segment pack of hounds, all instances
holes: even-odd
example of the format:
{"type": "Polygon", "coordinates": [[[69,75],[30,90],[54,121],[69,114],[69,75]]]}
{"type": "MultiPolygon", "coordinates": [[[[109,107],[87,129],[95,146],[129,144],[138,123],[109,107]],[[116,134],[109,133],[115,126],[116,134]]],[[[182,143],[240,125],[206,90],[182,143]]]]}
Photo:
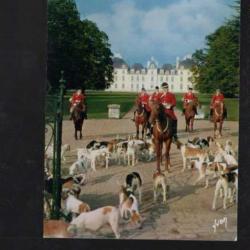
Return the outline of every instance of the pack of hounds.
{"type": "MultiPolygon", "coordinates": [[[[140,140],[130,137],[124,139],[118,138],[108,141],[90,141],[85,148],[80,148],[76,149],[77,159],[69,168],[69,176],[61,179],[62,190],[61,197],[61,210],[63,215],[68,216],[70,222],[44,219],[44,237],[74,237],[86,231],[97,232],[99,229],[108,224],[112,230],[116,238],[120,238],[120,227],[121,223],[127,223],[134,226],[133,229],[139,229],[143,227],[143,223],[144,219],[139,210],[142,199],[143,176],[139,172],[133,171],[124,177],[124,184],[117,183],[120,188],[118,195],[119,203],[116,207],[110,205],[91,210],[91,204],[87,204],[79,198],[83,185],[87,185],[93,171],[97,171],[97,164],[107,169],[113,164],[121,164],[125,166],[134,166],[140,161],[151,161],[155,159],[155,149],[153,139],[140,140]]],[[[215,183],[214,197],[211,203],[213,211],[217,209],[217,201],[219,197],[222,199],[223,209],[227,209],[230,204],[237,203],[238,183],[238,171],[237,152],[230,140],[227,140],[224,145],[215,140],[211,137],[203,138],[196,137],[183,143],[178,141],[176,145],[180,152],[183,162],[183,166],[182,171],[198,171],[198,176],[193,185],[197,185],[203,181],[205,183],[204,188],[208,188],[209,184],[215,183]]],[[[53,154],[53,146],[49,146],[46,151],[45,156],[45,179],[44,202],[44,216],[48,219],[51,209],[51,202],[53,179],[51,172],[51,162],[53,154]]],[[[166,204],[170,186],[165,173],[161,173],[155,172],[152,178],[153,201],[157,203],[159,197],[162,196],[162,203],[166,204]]],[[[62,162],[65,161],[65,153],[70,150],[70,146],[66,144],[62,146],[61,153],[62,162]]]]}

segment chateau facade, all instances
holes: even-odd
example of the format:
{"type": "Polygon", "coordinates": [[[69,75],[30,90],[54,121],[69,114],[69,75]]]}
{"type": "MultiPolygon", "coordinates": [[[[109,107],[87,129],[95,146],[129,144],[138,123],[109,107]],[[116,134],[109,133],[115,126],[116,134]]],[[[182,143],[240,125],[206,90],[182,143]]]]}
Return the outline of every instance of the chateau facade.
{"type": "Polygon", "coordinates": [[[177,93],[181,93],[186,92],[189,86],[193,86],[190,80],[190,78],[192,75],[191,71],[187,68],[186,68],[179,62],[179,58],[177,58],[175,67],[169,67],[172,65],[168,65],[164,64],[162,68],[158,68],[157,64],[153,58],[148,62],[147,67],[144,67],[140,64],[135,64],[131,67],[128,66],[124,60],[120,59],[114,61],[114,68],[113,77],[114,81],[108,90],[110,91],[139,92],[143,86],[149,92],[154,90],[156,86],[161,86],[162,82],[168,82],[170,87],[170,91],[177,93]]]}

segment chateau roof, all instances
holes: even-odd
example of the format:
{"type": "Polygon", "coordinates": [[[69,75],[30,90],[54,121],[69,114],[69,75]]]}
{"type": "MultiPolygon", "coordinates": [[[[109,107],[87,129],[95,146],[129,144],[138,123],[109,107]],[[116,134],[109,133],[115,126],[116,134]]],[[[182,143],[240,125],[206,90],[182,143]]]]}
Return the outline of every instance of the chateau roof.
{"type": "Polygon", "coordinates": [[[132,69],[136,70],[134,71],[141,70],[144,68],[142,64],[138,63],[136,63],[132,65],[131,69],[132,69]]]}
{"type": "Polygon", "coordinates": [[[114,57],[113,60],[113,67],[116,68],[122,68],[122,67],[124,64],[127,68],[128,66],[128,65],[125,61],[124,59],[116,57],[114,57]]]}

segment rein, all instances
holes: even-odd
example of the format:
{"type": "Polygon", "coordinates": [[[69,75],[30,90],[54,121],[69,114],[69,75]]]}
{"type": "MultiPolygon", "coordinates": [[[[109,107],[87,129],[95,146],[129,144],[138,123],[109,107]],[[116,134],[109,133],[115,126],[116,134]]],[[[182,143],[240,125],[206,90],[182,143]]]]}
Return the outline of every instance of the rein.
{"type": "MultiPolygon", "coordinates": [[[[220,115],[217,111],[215,107],[214,111],[216,116],[221,117],[223,115],[223,111],[222,112],[220,115]]],[[[221,102],[221,109],[223,110],[223,105],[221,102]]]]}
{"type": "Polygon", "coordinates": [[[168,130],[168,128],[169,122],[167,118],[167,122],[166,126],[163,131],[160,129],[159,124],[159,120],[156,120],[156,127],[158,131],[159,132],[163,134],[164,133],[168,130]]]}
{"type": "Polygon", "coordinates": [[[137,110],[136,113],[138,117],[142,117],[144,114],[144,109],[140,115],[137,110]]]}

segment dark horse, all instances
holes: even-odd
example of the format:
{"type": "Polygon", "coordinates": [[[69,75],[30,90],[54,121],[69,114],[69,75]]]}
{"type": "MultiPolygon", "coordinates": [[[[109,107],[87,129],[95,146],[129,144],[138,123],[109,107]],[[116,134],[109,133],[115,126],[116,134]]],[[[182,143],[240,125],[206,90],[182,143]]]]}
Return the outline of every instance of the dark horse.
{"type": "Polygon", "coordinates": [[[159,102],[153,102],[150,107],[151,107],[151,114],[149,120],[150,123],[153,124],[153,134],[157,157],[157,171],[161,173],[160,165],[162,161],[162,157],[163,143],[165,143],[165,155],[166,159],[165,166],[165,171],[170,171],[170,156],[169,154],[172,141],[173,131],[172,132],[172,127],[173,123],[171,118],[170,117],[166,115],[163,105],[158,103],[159,102]]]}
{"type": "Polygon", "coordinates": [[[78,130],[80,133],[80,139],[82,139],[82,128],[84,120],[85,114],[84,115],[85,109],[85,107],[81,104],[77,104],[74,108],[74,109],[72,113],[72,117],[74,124],[75,129],[75,133],[74,135],[76,140],[78,139],[77,132],[78,130]]]}
{"type": "Polygon", "coordinates": [[[196,101],[192,101],[188,102],[185,106],[185,111],[184,116],[185,114],[186,128],[186,132],[191,132],[193,131],[193,127],[194,121],[195,116],[198,104],[198,102],[196,101]]]}
{"type": "Polygon", "coordinates": [[[218,137],[219,139],[222,135],[222,127],[225,116],[225,110],[224,103],[219,101],[218,101],[214,103],[213,111],[212,122],[214,122],[214,138],[216,138],[217,127],[217,123],[219,123],[219,133],[218,137]]]}
{"type": "Polygon", "coordinates": [[[135,119],[136,133],[136,138],[139,139],[139,134],[140,126],[141,124],[142,129],[141,134],[142,132],[142,139],[144,139],[144,135],[146,132],[148,124],[148,119],[149,119],[147,111],[144,108],[140,103],[137,103],[137,108],[135,112],[135,116],[134,121],[135,119]]]}

